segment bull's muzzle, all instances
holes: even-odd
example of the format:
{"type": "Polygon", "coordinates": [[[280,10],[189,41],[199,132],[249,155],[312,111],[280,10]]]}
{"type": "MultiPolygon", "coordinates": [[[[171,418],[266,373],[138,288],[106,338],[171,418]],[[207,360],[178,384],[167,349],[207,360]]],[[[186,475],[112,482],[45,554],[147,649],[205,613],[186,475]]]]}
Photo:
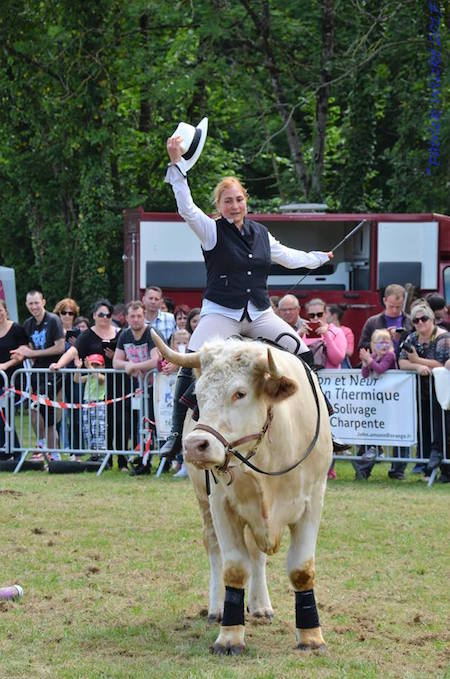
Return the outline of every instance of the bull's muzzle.
{"type": "Polygon", "coordinates": [[[223,445],[212,435],[206,432],[192,432],[184,439],[185,457],[185,461],[201,469],[207,469],[222,465],[225,460],[225,450],[223,445]]]}

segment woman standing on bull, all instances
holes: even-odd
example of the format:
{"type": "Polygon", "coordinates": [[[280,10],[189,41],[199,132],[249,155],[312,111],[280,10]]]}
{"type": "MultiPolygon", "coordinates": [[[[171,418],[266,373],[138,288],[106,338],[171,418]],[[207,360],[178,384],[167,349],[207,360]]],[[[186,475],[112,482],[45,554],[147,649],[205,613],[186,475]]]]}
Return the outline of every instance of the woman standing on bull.
{"type": "MultiPolygon", "coordinates": [[[[170,162],[165,181],[171,184],[177,204],[178,212],[200,240],[207,271],[207,281],[201,310],[200,321],[189,341],[188,351],[197,351],[209,339],[240,334],[252,338],[262,338],[277,342],[292,353],[299,355],[312,366],[311,352],[292,327],[273,312],[268,295],[267,279],[272,261],[289,268],[307,267],[313,270],[333,258],[332,252],[305,252],[286,247],[277,241],[263,225],[247,218],[247,191],[236,177],[225,177],[214,189],[214,201],[219,217],[213,220],[194,204],[185,174],[199,157],[206,138],[207,122],[205,117],[196,128],[181,122],[172,137],[166,141],[170,162]]],[[[178,376],[175,390],[172,429],[172,433],[160,452],[168,458],[180,452],[183,423],[187,408],[179,400],[193,381],[191,368],[182,368],[178,376]]]]}

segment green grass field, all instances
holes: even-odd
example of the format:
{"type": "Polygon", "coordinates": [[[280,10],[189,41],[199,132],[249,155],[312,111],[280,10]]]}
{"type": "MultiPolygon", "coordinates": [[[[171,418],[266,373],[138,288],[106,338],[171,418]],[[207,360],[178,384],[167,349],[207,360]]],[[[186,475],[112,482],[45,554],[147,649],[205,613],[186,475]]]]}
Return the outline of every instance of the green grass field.
{"type": "Polygon", "coordinates": [[[387,465],[377,465],[370,482],[353,482],[353,471],[345,461],[337,464],[338,479],[329,483],[316,558],[317,581],[316,592],[328,653],[303,655],[295,649],[294,597],[285,572],[286,533],[280,553],[269,559],[268,584],[276,616],[271,626],[247,620],[246,655],[236,658],[211,656],[209,650],[218,628],[207,624],[208,565],[202,542],[200,517],[190,483],[170,478],[130,477],[115,471],[101,475],[49,475],[42,471],[0,475],[0,586],[17,583],[24,587],[24,598],[17,602],[0,602],[0,677],[98,678],[103,677],[281,678],[286,677],[449,677],[450,609],[448,591],[450,494],[448,485],[428,487],[411,475],[405,482],[387,480],[387,465]]]}

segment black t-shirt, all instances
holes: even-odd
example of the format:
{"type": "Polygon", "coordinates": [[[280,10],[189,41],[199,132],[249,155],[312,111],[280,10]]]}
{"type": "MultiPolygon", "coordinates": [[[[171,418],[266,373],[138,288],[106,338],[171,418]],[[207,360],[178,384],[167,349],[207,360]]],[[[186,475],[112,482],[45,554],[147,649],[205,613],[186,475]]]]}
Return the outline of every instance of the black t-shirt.
{"type": "MultiPolygon", "coordinates": [[[[4,336],[0,338],[0,363],[5,363],[11,359],[10,352],[11,351],[23,345],[28,345],[29,340],[24,328],[17,323],[13,322],[12,326],[4,336]]],[[[6,372],[9,379],[16,369],[21,367],[21,364],[7,368],[6,372]]]]}
{"type": "MultiPolygon", "coordinates": [[[[46,311],[40,324],[38,325],[35,318],[31,317],[26,320],[24,324],[24,329],[27,336],[27,343],[31,343],[33,349],[40,350],[52,347],[56,341],[64,337],[63,327],[61,322],[57,315],[46,311]]],[[[55,354],[43,357],[37,357],[33,362],[33,367],[38,368],[48,368],[52,363],[57,361],[61,355],[55,354]]]]}
{"type": "Polygon", "coordinates": [[[105,360],[105,368],[112,368],[112,359],[108,358],[105,352],[106,347],[114,351],[117,343],[117,336],[111,340],[104,340],[96,334],[96,333],[91,327],[78,336],[75,344],[80,358],[84,360],[88,356],[92,354],[102,354],[105,360]]]}
{"type": "MultiPolygon", "coordinates": [[[[155,346],[151,336],[150,328],[148,325],[140,339],[136,339],[130,327],[122,331],[118,339],[117,348],[122,350],[125,352],[126,360],[135,363],[143,362],[149,360],[151,351],[155,346]]],[[[148,385],[151,386],[152,378],[148,378],[148,385]]],[[[133,378],[133,383],[136,388],[137,380],[133,378]]]]}

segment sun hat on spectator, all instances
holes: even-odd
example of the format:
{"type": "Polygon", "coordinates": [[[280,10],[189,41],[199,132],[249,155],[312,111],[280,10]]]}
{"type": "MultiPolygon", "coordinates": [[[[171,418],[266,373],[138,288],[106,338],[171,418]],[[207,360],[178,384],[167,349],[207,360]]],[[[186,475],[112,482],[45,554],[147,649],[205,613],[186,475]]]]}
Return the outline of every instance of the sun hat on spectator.
{"type": "Polygon", "coordinates": [[[105,363],[104,358],[102,354],[92,354],[88,356],[87,355],[87,360],[92,364],[97,364],[104,367],[105,363]]]}
{"type": "Polygon", "coordinates": [[[182,158],[178,164],[183,172],[190,170],[197,161],[203,149],[207,136],[208,122],[208,118],[204,117],[196,127],[181,121],[171,137],[180,136],[183,140],[181,144],[182,158]]]}

